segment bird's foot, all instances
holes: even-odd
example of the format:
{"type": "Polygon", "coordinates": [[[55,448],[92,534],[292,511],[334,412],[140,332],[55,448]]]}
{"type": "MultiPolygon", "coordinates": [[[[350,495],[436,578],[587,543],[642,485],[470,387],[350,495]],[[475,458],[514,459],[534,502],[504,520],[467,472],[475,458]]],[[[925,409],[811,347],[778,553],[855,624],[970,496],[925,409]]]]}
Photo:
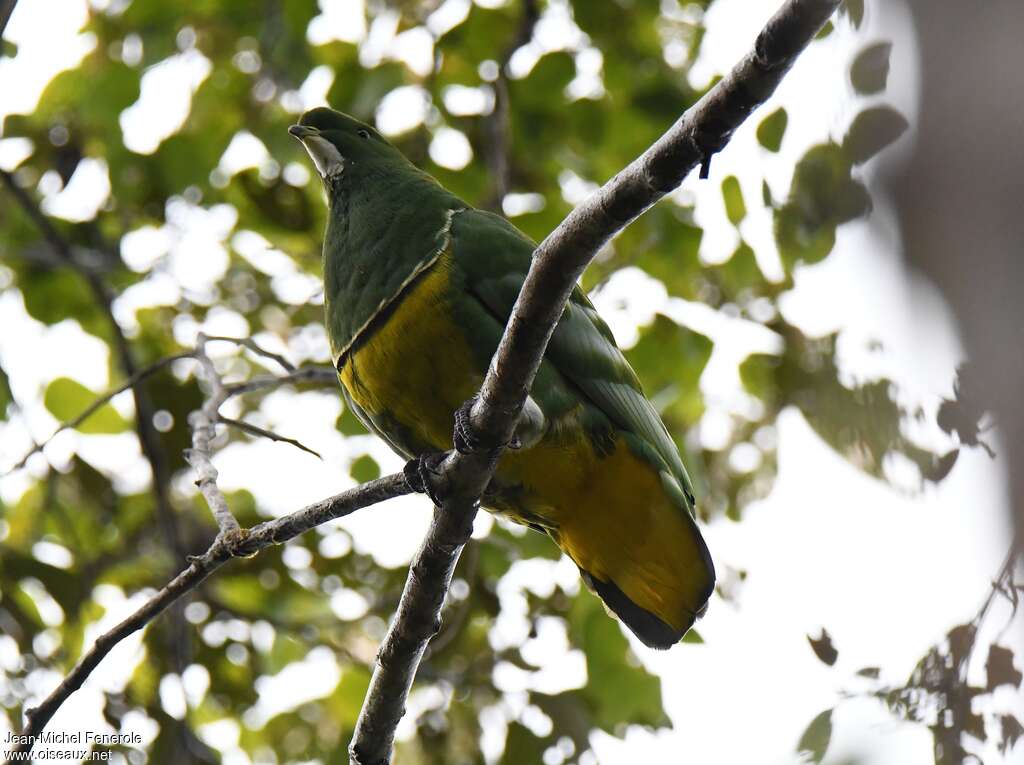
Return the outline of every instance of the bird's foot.
{"type": "Polygon", "coordinates": [[[426,494],[436,506],[441,506],[442,501],[436,490],[437,479],[441,476],[438,468],[445,458],[445,453],[437,452],[418,456],[408,461],[403,468],[403,474],[407,484],[413,492],[426,494]]]}
{"type": "MultiPolygon", "coordinates": [[[[453,443],[455,450],[461,454],[497,453],[501,449],[485,445],[482,440],[473,433],[471,419],[471,410],[476,398],[475,396],[465,402],[455,411],[454,420],[453,443]]],[[[518,437],[514,437],[511,441],[500,448],[518,449],[522,446],[518,437]]]]}

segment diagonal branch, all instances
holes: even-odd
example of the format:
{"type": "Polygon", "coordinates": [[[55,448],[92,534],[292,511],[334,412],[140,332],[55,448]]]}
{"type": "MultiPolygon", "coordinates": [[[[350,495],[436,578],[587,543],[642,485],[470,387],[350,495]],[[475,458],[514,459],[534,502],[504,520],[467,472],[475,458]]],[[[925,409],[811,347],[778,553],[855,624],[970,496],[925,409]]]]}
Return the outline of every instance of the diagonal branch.
{"type": "Polygon", "coordinates": [[[8,22],[16,6],[17,0],[0,0],[0,36],[2,36],[6,28],[8,22]]]}
{"type": "Polygon", "coordinates": [[[705,175],[712,155],[722,149],[740,123],[773,93],[780,80],[838,6],[840,0],[788,0],[760,32],[753,50],[649,149],[571,213],[539,246],[496,353],[468,418],[475,440],[492,448],[471,454],[450,453],[441,465],[436,494],[445,497],[412,564],[396,615],[383,643],[349,750],[352,765],[386,765],[390,760],[395,730],[404,712],[406,698],[427,643],[438,630],[439,616],[457,559],[472,530],[472,522],[503,445],[508,443],[554,327],[580,274],[605,242],[674,188],[699,164],[705,175]]]}
{"type": "Polygon", "coordinates": [[[189,558],[189,566],[129,617],[99,637],[74,668],[40,705],[26,712],[27,725],[18,738],[27,741],[13,750],[8,765],[14,762],[14,753],[30,752],[36,739],[57,710],[71,694],[80,688],[89,675],[119,642],[147,625],[184,595],[193,590],[215,570],[233,558],[251,556],[271,545],[281,544],[317,526],[411,491],[403,475],[398,473],[367,482],[342,493],[310,505],[283,517],[228,535],[220,534],[204,555],[189,558]]]}

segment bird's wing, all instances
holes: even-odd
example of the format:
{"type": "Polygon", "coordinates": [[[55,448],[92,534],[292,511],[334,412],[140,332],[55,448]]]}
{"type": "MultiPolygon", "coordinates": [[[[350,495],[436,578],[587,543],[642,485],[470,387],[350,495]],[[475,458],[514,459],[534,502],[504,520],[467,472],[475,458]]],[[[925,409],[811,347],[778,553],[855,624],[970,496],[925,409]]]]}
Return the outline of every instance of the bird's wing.
{"type": "Polygon", "coordinates": [[[362,424],[371,432],[383,440],[397,454],[406,459],[411,459],[416,452],[415,445],[400,442],[402,434],[401,427],[392,421],[384,422],[384,417],[374,417],[356,403],[343,384],[339,386],[345,404],[362,424]]]}
{"type": "MultiPolygon", "coordinates": [[[[643,394],[639,380],[615,342],[612,333],[580,288],[575,287],[544,356],[562,375],[582,391],[592,404],[602,411],[617,428],[636,437],[630,440],[632,446],[676,479],[689,513],[695,513],[692,485],[675,445],[656,411],[643,394]]],[[[466,210],[455,217],[452,232],[452,253],[466,281],[465,288],[504,324],[509,316],[530,265],[534,243],[502,217],[478,210],[466,210]]]]}

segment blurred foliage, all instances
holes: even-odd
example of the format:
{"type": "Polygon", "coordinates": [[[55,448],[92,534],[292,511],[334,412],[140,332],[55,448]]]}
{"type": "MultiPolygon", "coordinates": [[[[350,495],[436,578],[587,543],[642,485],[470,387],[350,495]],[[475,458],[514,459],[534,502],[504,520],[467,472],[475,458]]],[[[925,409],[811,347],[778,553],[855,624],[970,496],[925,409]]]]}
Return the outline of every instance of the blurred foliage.
{"type": "MultiPolygon", "coordinates": [[[[318,295],[286,289],[287,275],[319,277],[319,246],[325,213],[320,186],[287,129],[302,108],[301,87],[317,67],[326,67],[328,103],[367,120],[396,87],[417,86],[429,102],[425,122],[394,139],[406,154],[471,203],[487,205],[502,186],[487,170],[503,154],[510,169],[506,188],[541,199],[514,222],[539,240],[571,210],[566,177],[599,182],[611,177],[702,95],[684,76],[704,43],[703,3],[568,2],[580,41],[561,51],[533,44],[528,3],[443,5],[455,14],[436,32],[437,1],[379,0],[369,3],[367,23],[377,33],[427,34],[434,64],[425,75],[391,55],[336,38],[314,46],[306,33],[320,9],[314,0],[269,0],[261,4],[214,0],[182,5],[133,0],[96,5],[86,26],[96,43],[77,66],[54,77],[32,114],[8,116],[1,134],[29,139],[34,150],[13,175],[28,192],[67,185],[85,159],[104,161],[112,192],[91,220],[57,222],[79,266],[59,262],[25,212],[9,202],[0,206],[4,290],[17,293],[31,317],[50,326],[69,319],[110,345],[124,332],[139,365],[181,350],[182,336],[215,315],[287,348],[292,362],[326,360],[318,295]],[[209,66],[193,91],[187,119],[149,153],[124,145],[124,114],[144,94],[161,99],[147,78],[161,67],[201,60],[209,66]],[[190,220],[229,211],[224,270],[202,285],[189,278],[190,220]],[[117,294],[169,279],[180,287],[170,300],[133,311],[118,331],[80,273],[93,270],[117,294]],[[444,126],[463,132],[477,160],[456,171],[431,160],[430,140],[444,126]],[[226,173],[220,159],[243,130],[267,149],[257,166],[226,173]],[[288,265],[257,258],[235,233],[260,236],[288,265]],[[141,259],[125,235],[160,230],[176,245],[149,244],[141,259]],[[537,60],[514,78],[505,66],[517,51],[537,60]],[[457,107],[457,93],[472,93],[471,107],[457,107]],[[497,96],[507,101],[507,114],[493,108],[497,96]]],[[[776,474],[775,420],[784,409],[798,409],[826,443],[862,470],[885,480],[887,462],[897,457],[915,466],[922,483],[944,478],[957,453],[935,454],[914,441],[907,426],[919,413],[906,411],[891,380],[848,380],[836,355],[836,336],[810,337],[780,314],[777,301],[794,285],[794,272],[829,257],[838,227],[871,211],[857,167],[900,136],[907,124],[893,109],[876,104],[855,114],[844,140],[809,147],[795,166],[790,190],[778,203],[758,171],[720,181],[727,220],[737,229],[760,205],[772,215],[782,278],[766,278],[753,249],[743,239],[729,260],[711,265],[698,257],[703,233],[682,197],[659,204],[617,238],[584,277],[586,288],[600,287],[625,266],[642,269],[677,297],[768,332],[779,341],[779,352],[748,355],[737,368],[750,405],[725,413],[731,425],[724,442],[706,446],[699,431],[707,408],[699,382],[717,348],[714,340],[659,313],[627,354],[682,449],[702,497],[700,513],[742,520],[744,508],[771,490],[776,474]],[[761,201],[742,192],[761,185],[761,201]]],[[[406,571],[381,567],[338,530],[324,529],[293,541],[289,566],[281,548],[235,564],[190,595],[184,610],[154,623],[146,634],[146,655],[122,692],[107,692],[104,713],[116,729],[128,712],[140,712],[160,726],[147,758],[154,763],[219,761],[220,754],[202,742],[203,725],[221,720],[241,721],[238,747],[260,762],[343,762],[379,641],[400,595],[406,571]],[[343,671],[330,694],[263,720],[254,711],[260,680],[305,659],[315,647],[332,652],[343,671]],[[209,675],[208,689],[177,720],[160,703],[161,680],[198,666],[209,675]],[[330,606],[336,594],[366,606],[344,620],[330,606]],[[346,539],[341,554],[320,544],[327,534],[346,539]]],[[[405,764],[481,762],[482,712],[506,729],[500,763],[575,762],[589,749],[592,730],[621,733],[626,725],[667,726],[659,680],[642,667],[619,627],[589,593],[555,585],[543,596],[525,589],[527,637],[509,646],[492,637],[502,605],[497,586],[516,560],[555,557],[556,551],[542,536],[496,525],[488,537],[473,543],[455,575],[466,586],[447,608],[443,628],[420,672],[415,735],[400,742],[397,759],[405,764]],[[510,673],[529,679],[538,669],[523,653],[544,619],[553,619],[587,667],[583,685],[555,692],[509,690],[495,679],[510,673]]],[[[37,672],[68,669],[80,654],[86,629],[104,614],[96,588],[114,584],[129,593],[162,585],[183,563],[166,534],[170,527],[184,552],[204,550],[215,531],[208,512],[189,487],[181,452],[189,444],[188,415],[201,401],[195,379],[164,370],[142,385],[165,419],[157,439],[172,472],[173,515],[161,518],[151,492],[130,490],[81,458],[36,470],[21,499],[0,509],[0,629],[22,657],[0,675],[0,701],[15,729],[37,672]],[[59,604],[64,617],[56,623],[38,607],[40,590],[59,604]],[[70,560],[55,566],[55,548],[70,560]]],[[[68,368],[45,388],[44,405],[60,421],[78,415],[95,396],[68,368]]],[[[937,655],[924,661],[914,688],[943,698],[964,731],[979,731],[968,700],[951,696],[937,655]]],[[[886,87],[889,45],[876,42],[854,60],[850,79],[859,94],[876,94],[886,87]]],[[[779,152],[790,117],[782,107],[758,118],[757,139],[765,152],[779,152]]],[[[81,438],[127,431],[129,422],[108,404],[77,428],[81,438]]],[[[813,721],[798,749],[817,763],[829,744],[831,711],[813,721]]],[[[1011,654],[990,654],[990,685],[1021,683],[1011,654]]],[[[241,491],[228,498],[242,524],[256,523],[267,514],[255,497],[241,491]]],[[[971,422],[949,406],[946,429],[971,445],[971,422]]],[[[362,482],[381,473],[371,454],[351,462],[351,477],[362,482]]],[[[346,410],[338,419],[339,438],[363,436],[362,425],[346,410]]],[[[230,370],[241,378],[266,373],[264,366],[239,355],[230,370]]],[[[238,416],[260,416],[266,393],[247,393],[238,416]]],[[[0,369],[0,408],[17,417],[7,374],[0,369]]],[[[864,4],[848,0],[838,23],[860,25],[864,4]]],[[[1014,717],[999,720],[1006,748],[1022,734],[1014,717]]],[[[910,717],[914,702],[901,689],[886,703],[910,717]]],[[[111,352],[111,380],[126,376],[111,352]]],[[[702,650],[697,633],[680,651],[702,650]]]]}

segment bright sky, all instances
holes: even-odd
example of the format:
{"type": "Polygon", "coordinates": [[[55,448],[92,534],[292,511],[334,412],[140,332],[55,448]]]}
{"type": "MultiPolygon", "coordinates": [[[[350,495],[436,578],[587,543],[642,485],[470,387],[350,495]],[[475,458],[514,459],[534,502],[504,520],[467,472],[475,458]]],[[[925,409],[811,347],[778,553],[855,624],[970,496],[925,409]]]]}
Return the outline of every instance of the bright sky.
{"type": "MultiPolygon", "coordinates": [[[[676,727],[656,734],[631,728],[623,741],[600,733],[593,740],[599,762],[790,763],[802,730],[817,713],[837,704],[828,763],[855,756],[875,765],[931,764],[931,736],[920,726],[898,723],[874,702],[839,702],[861,666],[881,666],[883,679],[900,683],[931,645],[980,606],[1009,540],[1003,488],[1005,465],[977,452],[964,452],[948,480],[922,494],[901,492],[861,475],[822,443],[798,414],[788,412],[779,420],[779,477],[772,495],[747,511],[743,522],[716,521],[705,532],[720,571],[731,565],[750,572],[736,607],[715,598],[699,629],[706,643],[656,654],[633,641],[642,660],[663,678],[666,705],[676,727]],[[828,628],[840,655],[831,669],[815,658],[804,636],[828,628]]],[[[872,219],[841,227],[836,252],[821,265],[798,271],[796,288],[781,305],[786,317],[814,334],[841,329],[843,373],[862,378],[887,373],[930,412],[948,394],[961,351],[950,313],[931,285],[902,271],[897,223],[878,199],[872,219]],[[865,347],[874,337],[884,340],[886,353],[868,354],[865,347]]],[[[767,158],[754,139],[755,115],[714,161],[711,179],[736,174],[748,199],[759,199],[762,173],[778,198],[786,194],[794,162],[812,142],[841,137],[855,109],[845,74],[852,52],[869,40],[896,39],[888,95],[913,122],[916,75],[912,31],[901,4],[875,8],[858,36],[845,26],[805,53],[762,114],[784,103],[791,118],[781,153],[767,158]]],[[[136,231],[122,243],[128,265],[144,273],[160,257],[162,266],[118,299],[117,315],[129,328],[138,307],[176,303],[183,293],[198,302],[225,270],[229,245],[272,278],[275,291],[285,302],[302,303],[317,293],[316,281],[252,232],[234,232],[235,214],[229,206],[207,209],[179,199],[163,227],[136,231]]],[[[282,513],[347,487],[349,460],[368,451],[389,471],[401,463],[369,436],[340,443],[332,427],[341,405],[333,392],[296,394],[280,391],[266,400],[266,423],[324,451],[322,463],[283,446],[262,442],[230,445],[216,458],[224,489],[249,488],[272,511],[282,513]]],[[[27,316],[18,294],[0,293],[0,357],[26,410],[24,421],[0,424],[4,464],[57,425],[40,403],[44,384],[74,368],[76,379],[97,390],[107,386],[107,349],[70,322],[47,328],[27,316]]],[[[664,289],[636,270],[618,274],[596,299],[623,345],[636,341],[636,327],[663,311],[716,339],[715,354],[701,382],[709,406],[700,437],[709,443],[721,438],[730,414],[750,404],[740,389],[734,363],[752,348],[771,349],[776,339],[759,327],[665,295],[664,289]]],[[[72,67],[96,42],[80,31],[88,13],[84,0],[50,0],[60,10],[19,3],[7,35],[19,45],[17,58],[0,60],[0,115],[31,111],[45,83],[61,68],[72,67]]],[[[187,118],[191,94],[210,70],[205,57],[187,49],[146,72],[140,101],[120,115],[126,145],[135,152],[150,153],[187,118]]],[[[364,63],[395,57],[417,74],[430,62],[429,35],[413,29],[396,35],[396,21],[385,16],[364,28],[357,2],[327,5],[308,30],[311,44],[337,38],[359,42],[364,63]]],[[[553,690],[580,682],[585,671],[579,655],[569,652],[558,620],[551,620],[527,650],[547,664],[531,677],[503,671],[494,677],[511,701],[485,714],[485,750],[493,752],[509,717],[522,713],[522,688],[553,690]]],[[[412,496],[343,521],[356,547],[389,566],[408,562],[427,524],[424,500],[412,496]]],[[[708,16],[704,53],[689,76],[698,84],[727,69],[747,50],[777,0],[717,0],[708,16]]],[[[248,725],[333,689],[340,671],[326,649],[260,684],[261,701],[244,720],[248,725]]],[[[82,438],[69,433],[49,445],[46,458],[59,466],[75,450],[128,488],[144,486],[149,472],[131,435],[82,438]]],[[[137,637],[121,645],[54,719],[53,728],[103,727],[98,701],[101,690],[121,687],[145,652],[137,637]]],[[[577,95],[600,89],[600,61],[556,2],[514,65],[523,72],[547,49],[582,47],[577,95]]],[[[577,580],[572,565],[518,562],[500,590],[504,612],[493,637],[496,644],[516,637],[526,624],[519,611],[523,591],[577,580]]],[[[81,167],[65,190],[40,182],[47,212],[72,220],[92,217],[109,193],[105,164],[97,160],[81,167]]],[[[711,263],[735,250],[737,235],[725,217],[718,183],[689,178],[680,193],[695,201],[697,220],[706,228],[700,256],[711,263]]],[[[394,134],[429,118],[422,90],[410,86],[384,100],[376,118],[383,131],[394,134]]],[[[160,695],[169,713],[178,717],[205,694],[210,679],[199,666],[163,680],[160,695]]],[[[769,212],[752,204],[741,228],[768,273],[777,273],[769,212]]],[[[272,161],[259,139],[241,132],[220,160],[221,177],[272,161]]],[[[430,156],[455,169],[472,161],[472,149],[459,131],[435,125],[430,156]]],[[[89,632],[97,635],[144,599],[106,586],[98,596],[109,611],[89,632]]],[[[320,67],[288,99],[296,112],[322,101],[334,75],[320,67]]],[[[203,729],[204,738],[225,752],[225,763],[249,762],[237,747],[237,725],[229,720],[203,729]]],[[[216,334],[248,335],[250,330],[240,315],[218,308],[201,329],[216,334]]],[[[435,33],[459,21],[470,0],[447,0],[427,24],[435,33]]],[[[489,107],[480,90],[445,93],[446,106],[479,112],[489,107]]],[[[0,137],[0,167],[15,167],[31,148],[22,141],[0,137]]],[[[0,479],[0,496],[10,502],[28,487],[27,474],[0,479]]],[[[326,528],[321,550],[340,556],[347,549],[347,538],[326,528]]],[[[310,358],[323,358],[324,334],[311,329],[304,341],[310,358]]],[[[362,605],[342,591],[331,598],[338,613],[356,613],[362,605]]],[[[31,675],[34,691],[47,692],[59,678],[42,670],[31,675]]],[[[590,179],[565,178],[566,198],[586,193],[590,179]]],[[[181,342],[189,344],[200,327],[184,320],[173,329],[181,342]]],[[[309,181],[308,168],[288,165],[284,177],[299,186],[309,181]]],[[[505,202],[509,214],[537,203],[525,192],[505,202]]],[[[41,608],[59,625],[60,608],[40,593],[41,608]]],[[[0,667],[11,661],[12,642],[0,637],[0,667]]],[[[418,692],[409,708],[437,703],[427,692],[418,692]]],[[[53,561],[67,558],[62,548],[35,551],[53,561]]],[[[126,724],[152,735],[152,725],[135,717],[126,724]]],[[[215,645],[228,637],[206,628],[202,637],[215,645]]],[[[1021,700],[1000,696],[998,702],[1024,713],[1021,700]]],[[[132,404],[124,395],[114,402],[128,415],[132,404]]],[[[36,476],[46,464],[37,458],[27,472],[36,476]]],[[[481,517],[477,533],[486,533],[492,520],[481,517]]],[[[990,747],[984,762],[1002,762],[990,747]]],[[[221,629],[249,631],[241,622],[221,629]]],[[[906,151],[911,138],[889,151],[906,151]]]]}

